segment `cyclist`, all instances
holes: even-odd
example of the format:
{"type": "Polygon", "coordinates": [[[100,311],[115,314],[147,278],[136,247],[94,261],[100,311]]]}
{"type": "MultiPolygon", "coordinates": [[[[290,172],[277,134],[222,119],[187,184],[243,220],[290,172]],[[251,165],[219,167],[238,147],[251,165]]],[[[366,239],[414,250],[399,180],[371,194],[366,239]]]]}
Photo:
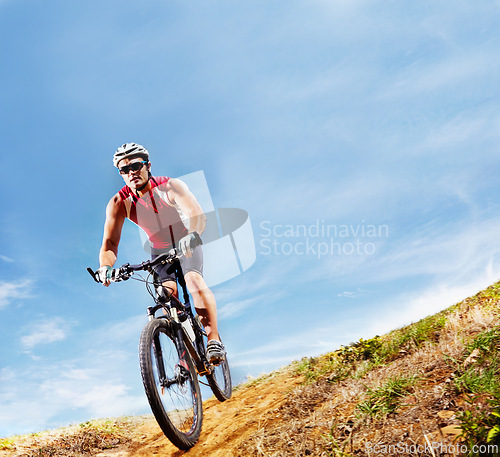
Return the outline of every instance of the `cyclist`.
{"type": "MultiPolygon", "coordinates": [[[[185,183],[178,179],[152,176],[148,152],[143,146],[133,143],[126,143],[117,149],[113,158],[113,163],[118,169],[125,183],[124,187],[112,197],[107,206],[103,240],[99,255],[100,268],[98,270],[99,280],[108,287],[113,276],[113,266],[116,260],[124,220],[127,218],[142,228],[148,237],[153,259],[178,244],[184,255],[181,259],[181,268],[189,291],[193,298],[194,306],[208,335],[207,355],[210,362],[218,364],[225,355],[225,350],[220,340],[217,328],[217,315],[214,295],[207,286],[203,277],[203,260],[202,249],[200,245],[192,249],[192,243],[203,233],[206,223],[206,218],[198,202],[185,183]]],[[[172,293],[177,294],[177,285],[174,273],[167,273],[168,264],[156,268],[164,287],[172,293]]]]}

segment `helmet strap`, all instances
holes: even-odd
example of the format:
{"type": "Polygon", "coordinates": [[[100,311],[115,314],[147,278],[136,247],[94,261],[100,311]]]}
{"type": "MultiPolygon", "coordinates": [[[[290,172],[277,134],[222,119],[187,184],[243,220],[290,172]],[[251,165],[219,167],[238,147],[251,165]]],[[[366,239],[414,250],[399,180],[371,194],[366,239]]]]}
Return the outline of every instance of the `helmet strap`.
{"type": "Polygon", "coordinates": [[[148,172],[148,179],[145,184],[135,190],[136,196],[138,198],[140,198],[138,194],[138,192],[142,191],[148,184],[150,180],[152,177],[151,171],[149,169],[148,172]]]}
{"type": "Polygon", "coordinates": [[[151,176],[150,172],[148,175],[148,179],[145,184],[135,190],[135,191],[137,198],[140,198],[138,194],[138,192],[142,191],[148,184],[150,180],[151,176]]]}

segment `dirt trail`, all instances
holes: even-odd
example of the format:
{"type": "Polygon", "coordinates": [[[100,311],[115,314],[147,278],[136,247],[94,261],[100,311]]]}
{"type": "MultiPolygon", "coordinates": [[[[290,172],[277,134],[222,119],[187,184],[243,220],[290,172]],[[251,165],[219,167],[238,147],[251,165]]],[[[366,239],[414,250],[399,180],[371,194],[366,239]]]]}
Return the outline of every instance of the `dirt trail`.
{"type": "MultiPolygon", "coordinates": [[[[491,360],[477,348],[468,355],[466,348],[488,337],[491,352],[495,347],[500,326],[500,282],[439,314],[394,331],[378,341],[390,356],[375,364],[364,356],[364,352],[375,339],[356,343],[350,346],[354,359],[340,357],[345,351],[304,360],[239,388],[228,401],[221,403],[214,398],[204,402],[204,420],[200,441],[188,452],[178,450],[164,435],[152,416],[112,419],[113,432],[107,432],[96,424],[85,428],[85,423],[72,427],[73,431],[65,429],[18,438],[0,440],[0,457],[80,456],[109,457],[192,456],[223,457],[273,455],[336,455],[345,449],[351,455],[372,455],[370,448],[374,443],[378,446],[402,445],[409,446],[435,444],[448,446],[464,443],[461,414],[470,411],[480,419],[490,411],[486,393],[472,404],[469,391],[453,379],[472,372],[478,382],[491,382],[482,375],[497,357],[497,351],[491,360]],[[374,407],[393,399],[395,381],[412,381],[407,390],[397,394],[398,402],[390,412],[382,414],[374,407]],[[121,443],[118,447],[92,455],[89,449],[101,449],[121,443]],[[304,383],[304,377],[296,375],[299,365],[305,377],[315,382],[304,383]],[[369,395],[377,393],[376,404],[369,395]],[[422,335],[419,343],[414,336],[422,335]],[[361,405],[366,412],[361,415],[361,405]]],[[[413,450],[400,456],[415,456],[413,450]]]]}
{"type": "Polygon", "coordinates": [[[147,419],[136,429],[131,442],[118,448],[100,453],[97,457],[135,457],[158,456],[194,456],[231,457],[235,448],[262,425],[261,419],[265,414],[281,405],[285,401],[287,393],[300,382],[300,378],[292,378],[289,373],[279,373],[264,381],[234,392],[231,399],[222,403],[213,398],[204,402],[204,416],[202,433],[198,443],[190,451],[180,451],[167,439],[153,418],[147,419]]]}

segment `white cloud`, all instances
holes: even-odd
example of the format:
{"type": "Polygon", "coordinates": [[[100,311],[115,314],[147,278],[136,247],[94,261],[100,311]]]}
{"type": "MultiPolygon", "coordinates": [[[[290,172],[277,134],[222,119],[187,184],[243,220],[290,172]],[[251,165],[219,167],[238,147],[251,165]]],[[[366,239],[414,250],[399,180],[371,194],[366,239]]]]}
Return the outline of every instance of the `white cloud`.
{"type": "Polygon", "coordinates": [[[368,338],[382,334],[419,320],[429,315],[434,314],[476,293],[491,284],[492,280],[500,271],[493,271],[492,265],[487,265],[486,269],[466,283],[454,286],[443,282],[417,293],[417,295],[404,294],[388,297],[385,303],[376,307],[356,314],[354,318],[348,318],[344,316],[338,320],[323,318],[319,322],[312,320],[305,322],[302,330],[293,332],[293,336],[287,337],[278,334],[271,340],[267,339],[265,344],[259,345],[247,350],[231,353],[231,367],[246,368],[252,372],[257,368],[261,370],[269,368],[273,369],[282,364],[286,364],[306,356],[316,356],[336,349],[360,338],[368,338]]]}
{"type": "Polygon", "coordinates": [[[272,261],[271,257],[260,264],[258,268],[252,267],[241,276],[232,280],[226,284],[214,288],[214,293],[217,301],[218,317],[221,320],[236,317],[244,313],[248,309],[258,305],[260,303],[268,303],[283,297],[286,293],[286,289],[276,289],[277,278],[286,277],[294,272],[294,261],[290,261],[284,265],[272,261]],[[251,293],[248,291],[256,291],[251,293]]]}
{"type": "Polygon", "coordinates": [[[294,331],[293,336],[287,337],[280,335],[275,335],[273,340],[268,341],[264,344],[245,351],[230,354],[230,363],[232,368],[245,367],[250,370],[266,368],[273,369],[282,364],[288,364],[294,360],[298,360],[306,356],[316,356],[337,349],[340,345],[349,343],[352,339],[352,329],[344,322],[330,322],[323,319],[319,322],[314,320],[306,321],[301,331],[294,331]]]}
{"type": "Polygon", "coordinates": [[[380,95],[391,97],[402,97],[406,98],[411,97],[420,96],[424,93],[435,91],[445,88],[449,89],[455,87],[459,87],[464,84],[468,85],[473,81],[478,79],[483,75],[491,75],[493,53],[489,54],[484,52],[476,52],[469,55],[460,54],[450,56],[442,60],[435,62],[424,62],[413,65],[407,69],[405,73],[399,76],[399,81],[392,81],[386,92],[380,95]]]}
{"type": "Polygon", "coordinates": [[[346,290],[341,292],[336,295],[340,297],[353,298],[358,298],[358,297],[367,295],[368,291],[359,288],[358,286],[355,290],[346,290]]]}
{"type": "MultiPolygon", "coordinates": [[[[490,283],[499,279],[495,274],[500,274],[500,259],[499,236],[500,218],[496,217],[484,220],[479,220],[471,216],[470,220],[457,223],[436,219],[422,225],[414,225],[406,234],[401,227],[397,231],[389,225],[389,237],[381,239],[366,239],[375,242],[376,249],[373,255],[327,255],[318,260],[313,256],[304,256],[303,260],[311,265],[301,274],[303,281],[335,281],[340,289],[336,293],[355,288],[370,288],[374,284],[380,285],[411,278],[427,276],[430,283],[447,281],[451,285],[485,275],[485,268],[491,264],[488,279],[490,283]]],[[[472,214],[476,210],[471,208],[472,214]]]]}
{"type": "Polygon", "coordinates": [[[37,321],[30,325],[31,332],[21,338],[21,344],[25,350],[29,351],[40,344],[47,344],[64,340],[67,335],[69,324],[64,320],[60,318],[54,318],[52,319],[47,319],[43,321],[37,321]]]}
{"type": "MultiPolygon", "coordinates": [[[[484,267],[492,262],[498,263],[500,254],[498,229],[500,225],[500,218],[494,218],[480,222],[472,220],[468,223],[461,222],[460,229],[450,229],[449,225],[443,226],[438,224],[423,229],[419,236],[412,235],[411,239],[407,237],[392,245],[391,251],[387,255],[380,259],[380,268],[376,275],[376,279],[382,279],[384,275],[391,275],[385,279],[392,279],[419,274],[423,274],[447,277],[453,282],[453,277],[457,279],[475,277],[479,274],[484,275],[484,267]]],[[[491,276],[488,280],[493,281],[499,279],[491,276]]]]}
{"type": "MultiPolygon", "coordinates": [[[[230,319],[238,316],[244,313],[248,308],[252,308],[256,306],[260,303],[267,303],[271,300],[275,300],[284,296],[285,292],[277,292],[255,295],[250,298],[243,298],[248,296],[247,289],[246,290],[242,288],[239,294],[233,294],[233,297],[229,300],[225,297],[223,300],[223,305],[218,307],[217,311],[219,320],[230,319]]],[[[258,291],[263,289],[254,289],[258,291]]]]}
{"type": "Polygon", "coordinates": [[[14,261],[12,258],[2,255],[0,255],[0,260],[2,260],[6,262],[11,263],[14,261]]]}
{"type": "Polygon", "coordinates": [[[4,281],[0,282],[0,309],[5,307],[13,300],[22,298],[26,298],[30,297],[30,287],[33,283],[29,280],[21,280],[23,281],[7,282],[4,281]]]}
{"type": "Polygon", "coordinates": [[[265,354],[258,354],[253,357],[235,358],[230,360],[230,365],[232,369],[240,368],[244,368],[250,371],[254,372],[257,367],[261,374],[266,372],[266,371],[275,369],[280,366],[287,365],[293,360],[300,358],[295,355],[297,353],[285,353],[280,355],[272,356],[265,354]]]}
{"type": "MultiPolygon", "coordinates": [[[[462,285],[452,286],[446,283],[442,283],[429,288],[420,292],[415,296],[404,294],[396,298],[397,304],[393,302],[387,304],[384,310],[380,309],[376,316],[372,316],[364,325],[360,322],[360,326],[363,326],[363,332],[366,332],[368,336],[371,334],[383,334],[395,329],[417,321],[427,316],[432,315],[473,295],[491,284],[491,280],[487,270],[485,274],[481,275],[462,285]],[[390,311],[397,308],[397,313],[390,311]]],[[[364,337],[362,334],[358,337],[364,337]]]]}
{"type": "Polygon", "coordinates": [[[108,345],[111,343],[121,343],[128,342],[132,339],[138,340],[141,331],[147,321],[146,313],[142,314],[136,315],[105,327],[98,328],[95,333],[95,341],[100,341],[101,344],[108,345]]]}
{"type": "Polygon", "coordinates": [[[90,417],[105,417],[116,416],[144,406],[145,402],[145,396],[130,396],[131,387],[115,378],[107,381],[102,379],[104,367],[88,367],[84,370],[79,370],[79,378],[64,373],[46,380],[41,386],[41,394],[43,399],[50,399],[57,404],[59,411],[55,409],[54,413],[60,413],[64,408],[79,409],[87,412],[90,417]],[[76,396],[75,392],[80,392],[76,396]]]}
{"type": "Polygon", "coordinates": [[[223,306],[219,306],[217,310],[218,319],[220,320],[229,319],[235,317],[242,314],[245,310],[261,300],[265,296],[261,295],[260,296],[254,297],[247,299],[242,299],[232,302],[227,303],[223,306]]]}
{"type": "Polygon", "coordinates": [[[98,349],[90,343],[87,350],[76,358],[49,363],[45,360],[32,360],[28,367],[10,367],[0,370],[0,380],[4,381],[0,393],[0,436],[8,436],[14,433],[27,433],[68,424],[68,421],[75,422],[96,418],[118,416],[126,414],[142,414],[148,412],[147,400],[140,384],[139,369],[136,358],[125,352],[108,346],[105,350],[98,349]],[[133,372],[127,375],[131,364],[133,372]]]}
{"type": "Polygon", "coordinates": [[[4,382],[7,381],[11,380],[14,376],[14,373],[11,367],[5,367],[0,370],[0,381],[4,382]]]}
{"type": "MultiPolygon", "coordinates": [[[[140,370],[137,357],[137,348],[140,331],[147,319],[146,315],[137,315],[111,325],[104,323],[96,328],[89,328],[87,332],[79,335],[78,342],[74,340],[74,358],[49,358],[30,357],[28,365],[13,365],[0,370],[0,381],[4,381],[0,393],[0,437],[15,433],[35,432],[44,429],[95,418],[148,413],[147,401],[141,382],[140,370]]],[[[35,326],[25,327],[31,331],[21,339],[21,345],[29,355],[41,344],[56,343],[70,337],[69,332],[73,324],[60,318],[42,320],[35,326]]],[[[57,344],[53,346],[57,352],[57,344]]]]}

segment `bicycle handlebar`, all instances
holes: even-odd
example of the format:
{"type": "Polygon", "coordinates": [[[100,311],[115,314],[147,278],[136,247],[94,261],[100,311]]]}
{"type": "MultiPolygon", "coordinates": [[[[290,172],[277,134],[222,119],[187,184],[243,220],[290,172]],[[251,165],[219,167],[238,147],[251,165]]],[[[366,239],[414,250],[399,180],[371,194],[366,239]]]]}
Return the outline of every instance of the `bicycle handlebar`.
{"type": "MultiPolygon", "coordinates": [[[[141,264],[131,265],[127,263],[114,270],[111,280],[113,282],[117,282],[129,279],[133,272],[138,271],[149,271],[154,267],[160,264],[168,263],[172,264],[182,256],[178,249],[173,248],[169,251],[160,255],[153,260],[144,261],[141,264]]],[[[100,283],[98,273],[88,266],[87,270],[92,277],[96,282],[100,283]]]]}
{"type": "MultiPolygon", "coordinates": [[[[144,261],[140,264],[136,265],[125,264],[118,268],[113,270],[111,281],[116,282],[129,279],[135,271],[151,271],[152,268],[160,264],[170,263],[171,264],[178,260],[183,255],[180,247],[176,248],[175,247],[167,252],[160,255],[153,260],[144,261]]],[[[190,244],[191,249],[193,249],[197,246],[203,244],[200,235],[196,232],[191,232],[195,235],[190,244]]],[[[89,266],[87,270],[96,282],[100,283],[99,277],[98,273],[93,271],[89,266]]]]}

